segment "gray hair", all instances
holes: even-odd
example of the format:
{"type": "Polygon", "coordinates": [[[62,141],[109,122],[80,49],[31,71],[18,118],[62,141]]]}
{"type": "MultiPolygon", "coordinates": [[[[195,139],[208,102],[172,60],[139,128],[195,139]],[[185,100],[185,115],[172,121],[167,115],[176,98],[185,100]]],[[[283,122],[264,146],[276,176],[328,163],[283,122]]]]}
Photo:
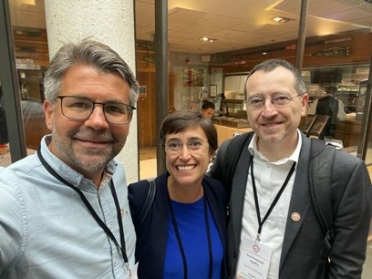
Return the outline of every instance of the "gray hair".
{"type": "Polygon", "coordinates": [[[128,84],[130,88],[130,94],[129,98],[131,106],[136,107],[139,85],[133,73],[127,64],[115,51],[105,44],[89,39],[85,39],[77,43],[69,43],[61,47],[54,56],[45,74],[44,81],[44,94],[45,98],[55,104],[58,95],[62,88],[62,79],[67,70],[76,65],[81,64],[95,67],[96,69],[105,73],[118,73],[128,84]]]}
{"type": "MultiPolygon", "coordinates": [[[[250,76],[257,71],[271,72],[272,71],[279,67],[281,67],[285,68],[291,72],[293,73],[295,80],[295,87],[298,94],[298,95],[302,95],[306,93],[307,91],[306,86],[302,78],[301,72],[295,67],[292,64],[285,60],[279,59],[271,59],[263,62],[255,66],[250,72],[245,82],[246,83],[250,76]]],[[[246,86],[244,88],[246,91],[246,86]]]]}

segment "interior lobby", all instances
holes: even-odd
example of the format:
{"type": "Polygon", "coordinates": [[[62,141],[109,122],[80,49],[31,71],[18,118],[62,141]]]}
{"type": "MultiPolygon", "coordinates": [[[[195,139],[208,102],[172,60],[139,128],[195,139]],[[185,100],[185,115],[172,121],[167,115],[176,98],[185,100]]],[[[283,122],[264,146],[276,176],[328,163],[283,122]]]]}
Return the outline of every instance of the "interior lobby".
{"type": "MultiPolygon", "coordinates": [[[[91,7],[71,1],[71,10],[53,0],[8,0],[9,15],[12,28],[11,33],[14,56],[16,92],[18,102],[16,115],[20,115],[25,137],[23,142],[7,140],[0,143],[6,145],[7,150],[0,157],[0,166],[8,166],[15,157],[33,153],[38,147],[41,137],[49,132],[43,124],[42,95],[42,79],[52,54],[64,40],[90,36],[110,43],[121,51],[135,72],[140,85],[137,113],[131,125],[130,137],[120,157],[129,173],[129,182],[156,177],[164,169],[159,162],[163,155],[158,140],[158,118],[175,110],[199,110],[203,100],[212,101],[217,106],[214,122],[218,131],[219,143],[237,133],[243,133],[249,129],[244,108],[243,86],[245,78],[254,65],[269,58],[279,57],[287,60],[301,68],[312,102],[321,96],[327,87],[335,85],[338,89],[338,97],[343,100],[347,111],[345,119],[338,124],[335,140],[339,140],[348,152],[365,160],[372,178],[372,117],[370,92],[366,82],[371,75],[372,59],[372,4],[366,0],[266,0],[262,1],[248,0],[167,0],[167,30],[161,29],[167,38],[167,61],[166,92],[158,93],[155,45],[163,34],[155,34],[156,26],[155,0],[123,1],[125,8],[133,8],[128,14],[133,13],[133,18],[120,18],[117,12],[108,12],[119,8],[109,1],[94,1],[91,7]],[[300,31],[304,8],[300,3],[307,3],[305,30],[300,31]],[[27,117],[29,108],[33,112],[27,117]],[[57,6],[62,9],[60,15],[57,6]]],[[[372,278],[372,246],[371,241],[364,270],[363,279],[372,278]]],[[[14,137],[16,122],[12,122],[8,131],[10,138],[14,137]]],[[[1,79],[0,86],[4,88],[4,79],[1,79]]]]}

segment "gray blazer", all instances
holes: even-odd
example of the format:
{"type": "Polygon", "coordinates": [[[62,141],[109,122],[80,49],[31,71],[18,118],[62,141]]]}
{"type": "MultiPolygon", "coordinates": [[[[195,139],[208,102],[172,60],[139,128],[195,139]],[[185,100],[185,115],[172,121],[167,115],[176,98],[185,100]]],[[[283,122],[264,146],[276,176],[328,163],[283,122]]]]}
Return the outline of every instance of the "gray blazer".
{"type": "MultiPolygon", "coordinates": [[[[362,266],[365,260],[367,240],[371,215],[372,196],[371,191],[371,183],[365,163],[361,160],[344,152],[336,152],[333,168],[331,189],[332,195],[331,199],[334,221],[335,234],[331,252],[329,256],[331,261],[324,278],[345,279],[361,278],[362,266]]],[[[311,141],[302,134],[303,142],[297,167],[285,232],[280,263],[279,278],[284,279],[312,278],[316,279],[317,272],[320,267],[320,252],[324,237],[322,230],[314,211],[311,200],[308,175],[311,141]],[[299,222],[292,221],[291,216],[292,212],[297,212],[302,216],[299,222]]],[[[228,224],[228,245],[227,250],[228,272],[231,279],[235,276],[241,236],[243,209],[249,163],[251,156],[247,148],[249,143],[247,143],[236,167],[233,179],[230,204],[230,220],[228,224]]],[[[208,175],[221,181],[226,173],[225,151],[230,140],[222,144],[208,175]]]]}

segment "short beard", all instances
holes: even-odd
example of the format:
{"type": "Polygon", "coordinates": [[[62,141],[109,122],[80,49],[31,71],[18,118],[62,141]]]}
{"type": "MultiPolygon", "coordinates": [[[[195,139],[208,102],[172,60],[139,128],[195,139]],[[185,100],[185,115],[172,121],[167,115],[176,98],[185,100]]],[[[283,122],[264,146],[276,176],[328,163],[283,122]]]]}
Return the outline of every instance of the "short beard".
{"type": "Polygon", "coordinates": [[[112,160],[119,152],[123,148],[118,146],[118,142],[117,141],[112,134],[109,134],[105,131],[96,131],[92,129],[77,129],[69,131],[66,136],[72,141],[78,138],[92,138],[104,141],[111,141],[113,146],[111,150],[108,154],[103,152],[99,149],[91,148],[85,151],[88,155],[92,156],[92,160],[83,160],[77,156],[72,147],[70,141],[64,142],[61,138],[55,128],[53,126],[53,134],[54,136],[53,140],[58,153],[60,154],[62,160],[67,163],[71,167],[77,170],[81,170],[87,173],[96,173],[102,171],[110,160],[112,160]]]}
{"type": "Polygon", "coordinates": [[[281,134],[272,133],[274,134],[266,134],[263,136],[261,136],[261,139],[266,142],[269,143],[275,144],[277,142],[281,141],[284,137],[284,132],[279,133],[281,134]]]}

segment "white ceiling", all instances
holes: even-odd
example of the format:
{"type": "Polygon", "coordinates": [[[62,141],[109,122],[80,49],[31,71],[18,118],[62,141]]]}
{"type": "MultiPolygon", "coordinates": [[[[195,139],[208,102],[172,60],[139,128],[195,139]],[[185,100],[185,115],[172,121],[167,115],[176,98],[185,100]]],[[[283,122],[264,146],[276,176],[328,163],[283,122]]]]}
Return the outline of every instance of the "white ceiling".
{"type": "MultiPolygon", "coordinates": [[[[170,51],[206,54],[229,51],[297,39],[298,32],[301,4],[301,0],[168,0],[168,38],[170,51]],[[295,20],[285,23],[276,23],[271,19],[277,16],[284,16],[295,20]],[[199,37],[207,36],[218,40],[212,43],[200,41],[199,37]],[[272,10],[265,10],[269,5],[279,3],[272,10]]],[[[366,32],[372,32],[372,4],[365,3],[365,0],[309,0],[308,16],[306,33],[307,37],[337,34],[354,30],[362,30],[366,32]]],[[[44,0],[9,0],[13,25],[26,27],[45,28],[44,0]],[[26,5],[25,1],[33,1],[36,5],[26,5]]],[[[154,0],[136,0],[136,31],[137,39],[150,41],[154,39],[155,21],[155,13],[154,0]]]]}
{"type": "MultiPolygon", "coordinates": [[[[296,39],[298,34],[301,5],[301,0],[287,0],[281,1],[271,0],[168,0],[168,32],[169,50],[174,51],[207,54],[229,51],[296,39]],[[271,19],[277,16],[287,17],[295,20],[285,23],[276,23],[271,19]],[[199,38],[204,36],[210,37],[218,40],[212,43],[200,41],[199,38]],[[273,9],[266,11],[266,7],[276,2],[281,2],[273,9]]],[[[372,4],[365,3],[364,0],[309,0],[308,16],[306,37],[321,36],[361,29],[372,33],[372,4]]],[[[154,0],[136,0],[137,39],[151,40],[155,29],[154,18],[154,0]]]]}

